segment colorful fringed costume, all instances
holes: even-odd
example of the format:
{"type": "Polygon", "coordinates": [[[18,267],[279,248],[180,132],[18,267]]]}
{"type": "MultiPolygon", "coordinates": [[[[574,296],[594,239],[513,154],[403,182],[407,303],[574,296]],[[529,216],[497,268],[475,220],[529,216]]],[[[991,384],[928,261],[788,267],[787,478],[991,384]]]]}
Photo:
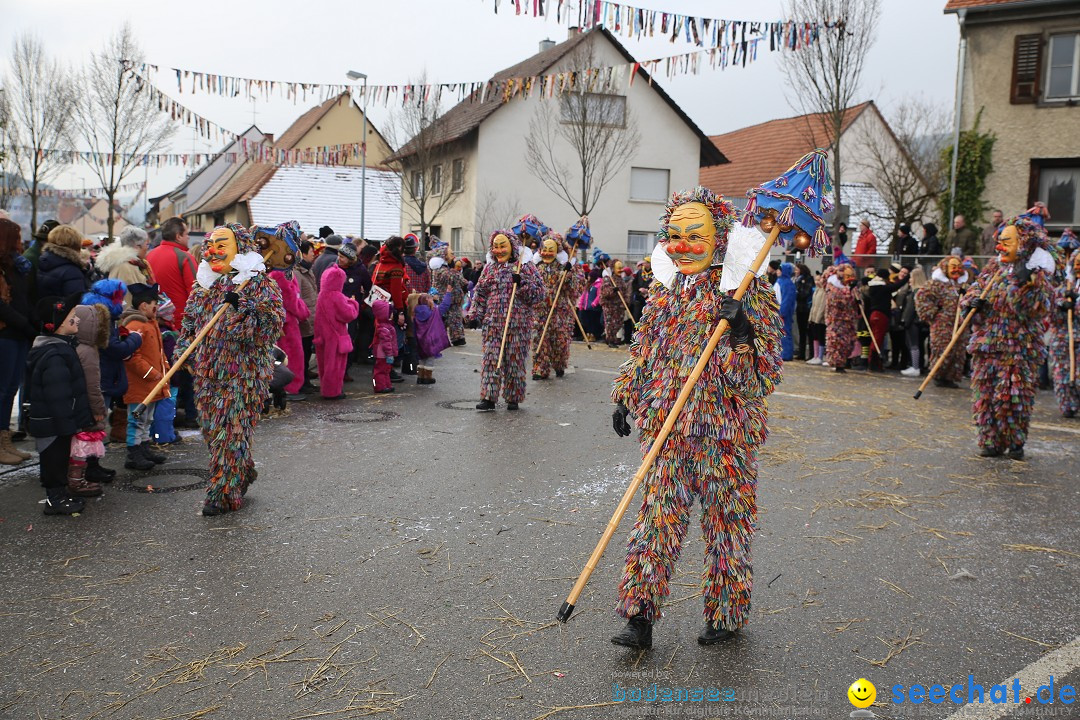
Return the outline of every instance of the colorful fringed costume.
{"type": "Polygon", "coordinates": [[[620,274],[616,278],[610,269],[605,271],[600,291],[601,305],[603,313],[605,342],[610,345],[618,344],[618,334],[622,330],[626,312],[624,301],[628,304],[631,297],[631,286],[625,277],[620,274]]]}
{"type": "Polygon", "coordinates": [[[547,379],[553,369],[560,374],[568,367],[574,324],[574,308],[571,303],[583,293],[585,278],[582,266],[576,264],[570,272],[565,271],[563,262],[549,262],[539,262],[536,266],[546,290],[544,301],[537,306],[533,339],[533,374],[547,379]],[[552,317],[545,333],[543,328],[550,312],[552,317]],[[543,333],[543,346],[539,345],[543,333]],[[560,291],[560,279],[563,284],[560,291]],[[551,313],[553,302],[555,306],[551,313]]]}
{"type": "Polygon", "coordinates": [[[1002,262],[998,257],[989,261],[961,301],[962,312],[980,304],[975,301],[989,285],[984,307],[976,311],[971,323],[972,332],[966,348],[972,356],[973,417],[978,429],[978,445],[988,454],[998,454],[1006,450],[1021,451],[1025,442],[1038,379],[1038,366],[1044,358],[1043,330],[1052,295],[1050,277],[1054,264],[1044,229],[1029,218],[1023,216],[1009,220],[998,229],[997,238],[1006,228],[1015,227],[1019,234],[1019,247],[1015,262],[1002,262]]]}
{"type": "MultiPolygon", "coordinates": [[[[959,302],[965,291],[970,277],[965,270],[957,280],[948,277],[948,265],[951,259],[954,263],[958,260],[950,257],[942,260],[934,271],[928,284],[916,291],[915,298],[916,311],[920,320],[930,325],[930,366],[934,365],[947,347],[955,332],[963,321],[963,317],[959,310],[959,302]]],[[[962,378],[966,359],[966,348],[969,330],[965,330],[964,335],[959,339],[938,371],[936,378],[943,381],[959,382],[962,378]]]]}
{"type": "MultiPolygon", "coordinates": [[[[431,284],[437,296],[436,303],[446,294],[450,293],[452,297],[450,307],[443,320],[451,342],[460,344],[465,340],[463,313],[465,294],[468,283],[461,273],[452,269],[452,255],[448,244],[440,243],[433,247],[428,256],[428,265],[431,272],[431,284]]],[[[427,289],[419,289],[419,292],[427,292],[427,289]]]]}
{"type": "Polygon", "coordinates": [[[1080,413],[1080,392],[1075,381],[1070,382],[1070,366],[1068,320],[1068,307],[1073,309],[1073,347],[1074,357],[1080,357],[1080,298],[1073,297],[1070,293],[1079,293],[1080,289],[1074,269],[1080,258],[1080,251],[1076,251],[1070,260],[1068,276],[1055,290],[1051,320],[1051,325],[1049,364],[1054,386],[1054,393],[1061,411],[1066,417],[1073,417],[1080,413]]]}
{"type": "MultiPolygon", "coordinates": [[[[781,324],[776,297],[766,280],[756,277],[741,301],[752,331],[749,344],[733,349],[730,331],[722,337],[644,482],[644,497],[629,539],[624,575],[619,587],[618,614],[626,618],[642,617],[650,623],[658,618],[690,519],[690,511],[695,497],[702,503],[701,521],[706,547],[701,589],[706,621],[712,626],[734,631],[748,622],[752,581],[750,545],[755,526],[758,447],[767,439],[767,397],[781,378],[781,324]]],[[[649,450],[687,377],[703,351],[721,316],[723,262],[734,217],[733,205],[703,188],[673,196],[661,221],[661,242],[653,256],[654,271],[676,209],[688,204],[703,203],[715,222],[716,240],[710,267],[695,275],[675,274],[670,287],[663,282],[654,283],[630,348],[630,357],[615,380],[612,398],[635,417],[644,454],[649,450]]]]}
{"type": "Polygon", "coordinates": [[[479,321],[482,329],[483,355],[481,373],[481,400],[496,403],[501,393],[508,403],[519,403],[524,399],[526,387],[526,365],[536,305],[543,300],[545,292],[543,283],[533,263],[528,261],[519,262],[523,255],[523,249],[517,236],[511,230],[498,230],[493,232],[489,241],[489,248],[493,247],[497,237],[504,236],[510,241],[511,255],[505,262],[496,260],[494,251],[476,283],[467,319],[479,321]],[[520,285],[516,291],[506,340],[501,369],[497,368],[513,283],[512,275],[520,274],[520,285]]]}
{"type": "Polygon", "coordinates": [[[211,475],[203,512],[211,514],[240,509],[243,495],[256,476],[252,454],[253,435],[265,400],[273,370],[272,348],[281,335],[285,316],[279,287],[263,272],[262,258],[248,232],[240,225],[231,224],[218,228],[205,240],[208,248],[220,230],[229,229],[235,237],[236,254],[231,263],[231,272],[219,275],[203,260],[187,303],[175,354],[179,356],[227,299],[226,294],[237,293],[237,307],[229,307],[188,359],[187,366],[193,377],[200,422],[210,453],[211,475]],[[240,288],[245,278],[251,279],[240,288]]]}
{"type": "Polygon", "coordinates": [[[845,265],[832,265],[822,275],[826,294],[826,343],[825,362],[835,368],[844,368],[851,353],[856,337],[858,322],[860,315],[858,305],[858,290],[842,283],[839,272],[845,265]]]}

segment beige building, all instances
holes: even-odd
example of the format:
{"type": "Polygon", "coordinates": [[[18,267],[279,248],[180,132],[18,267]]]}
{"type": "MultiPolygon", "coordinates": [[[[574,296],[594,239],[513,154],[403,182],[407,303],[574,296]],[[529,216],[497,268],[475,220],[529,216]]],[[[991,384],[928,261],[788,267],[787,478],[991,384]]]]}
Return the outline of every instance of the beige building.
{"type": "MultiPolygon", "coordinates": [[[[1046,202],[1052,217],[1047,225],[1052,234],[1068,226],[1080,225],[1080,77],[1080,3],[1076,0],[948,0],[944,12],[956,14],[960,25],[962,93],[959,111],[960,127],[969,130],[981,110],[980,129],[992,132],[997,138],[992,152],[993,170],[988,178],[985,199],[991,207],[1001,209],[1006,216],[1022,212],[1038,201],[1046,202]]],[[[973,224],[981,224],[987,218],[979,218],[973,224]]]]}
{"type": "MultiPolygon", "coordinates": [[[[531,78],[571,69],[586,54],[592,67],[627,66],[626,73],[599,93],[586,93],[586,101],[612,111],[611,126],[625,130],[630,121],[636,123],[640,141],[624,148],[629,157],[624,166],[609,179],[589,217],[595,245],[614,257],[637,259],[651,251],[665,202],[672,192],[696,187],[700,167],[726,162],[725,157],[655,81],[639,68],[631,86],[629,64],[635,60],[605,29],[595,29],[581,34],[572,28],[569,39],[561,43],[543,42],[539,53],[494,75],[491,84],[499,87],[509,78],[531,78]]],[[[432,233],[449,242],[457,254],[482,258],[489,232],[513,223],[521,214],[532,213],[558,232],[564,232],[578,219],[572,206],[552,192],[532,170],[526,156],[531,121],[540,113],[550,113],[554,123],[565,122],[565,102],[580,101],[577,95],[543,98],[538,90],[530,97],[503,102],[500,92],[490,99],[467,98],[440,117],[433,129],[442,153],[439,172],[428,175],[428,193],[457,193],[458,197],[433,218],[426,218],[432,233]]],[[[419,213],[408,192],[403,192],[401,226],[403,232],[418,230],[419,213]]],[[[557,160],[572,171],[579,157],[566,142],[552,144],[557,160]]],[[[403,148],[404,182],[412,182],[410,142],[403,148]]]]}

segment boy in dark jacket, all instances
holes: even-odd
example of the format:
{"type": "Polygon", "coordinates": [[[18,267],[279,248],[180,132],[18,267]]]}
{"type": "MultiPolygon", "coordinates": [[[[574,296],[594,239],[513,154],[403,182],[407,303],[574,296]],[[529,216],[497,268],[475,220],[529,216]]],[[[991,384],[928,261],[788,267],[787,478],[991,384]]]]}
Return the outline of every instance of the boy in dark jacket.
{"type": "Polygon", "coordinates": [[[84,501],[68,494],[68,461],[72,436],[94,424],[87,393],[85,378],[76,350],[79,321],[73,312],[80,299],[78,293],[65,298],[45,298],[38,304],[38,316],[42,324],[41,334],[35,341],[28,355],[24,402],[28,407],[28,433],[35,438],[40,457],[39,474],[47,495],[44,511],[45,515],[74,514],[84,510],[84,501]]]}

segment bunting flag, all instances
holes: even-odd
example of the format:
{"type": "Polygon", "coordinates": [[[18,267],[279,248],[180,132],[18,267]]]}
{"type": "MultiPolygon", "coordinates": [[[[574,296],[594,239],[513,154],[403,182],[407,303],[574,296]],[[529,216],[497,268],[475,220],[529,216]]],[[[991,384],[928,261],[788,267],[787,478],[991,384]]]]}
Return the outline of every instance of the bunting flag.
{"type": "MultiPolygon", "coordinates": [[[[361,157],[361,145],[357,143],[286,150],[279,150],[266,143],[256,143],[240,137],[238,143],[240,150],[230,152],[208,153],[103,154],[87,151],[59,149],[44,149],[39,152],[41,156],[59,164],[77,164],[82,163],[100,165],[114,164],[135,156],[139,161],[136,165],[158,169],[166,167],[197,167],[220,158],[231,164],[249,161],[279,165],[310,164],[332,166],[343,165],[350,161],[359,161],[361,157]]],[[[29,147],[19,149],[25,151],[30,151],[29,147]]]]}
{"type": "MultiPolygon", "coordinates": [[[[65,189],[45,188],[39,188],[36,194],[40,197],[73,198],[81,199],[102,198],[108,196],[104,188],[65,189]]],[[[132,192],[142,193],[145,189],[145,182],[133,182],[117,186],[114,195],[126,195],[132,192]]],[[[32,194],[24,187],[16,187],[10,189],[6,194],[22,196],[32,194]]]]}

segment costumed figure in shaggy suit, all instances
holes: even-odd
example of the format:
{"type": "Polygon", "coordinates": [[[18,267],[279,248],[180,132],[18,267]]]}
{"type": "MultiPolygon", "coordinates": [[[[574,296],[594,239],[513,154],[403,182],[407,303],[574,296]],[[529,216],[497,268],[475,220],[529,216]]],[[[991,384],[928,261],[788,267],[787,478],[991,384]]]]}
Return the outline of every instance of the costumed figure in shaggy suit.
{"type": "Polygon", "coordinates": [[[268,392],[274,364],[273,349],[282,333],[285,316],[279,287],[265,274],[264,260],[249,232],[237,223],[217,227],[204,241],[203,256],[186,308],[175,353],[178,358],[223,304],[230,305],[186,362],[193,377],[199,418],[210,452],[211,475],[202,514],[215,515],[241,509],[244,494],[257,475],[252,456],[253,435],[268,392]]]}
{"type": "MultiPolygon", "coordinates": [[[[613,264],[603,270],[600,295],[604,321],[604,334],[606,344],[610,347],[617,347],[619,343],[618,334],[623,328],[626,315],[626,307],[624,300],[628,303],[631,296],[631,288],[622,271],[624,266],[621,261],[615,260],[613,264]]],[[[629,344],[630,338],[626,337],[625,341],[629,344]]]]}
{"type": "Polygon", "coordinates": [[[568,364],[573,331],[574,317],[573,299],[579,297],[584,288],[585,280],[583,269],[570,258],[559,233],[551,232],[541,244],[536,266],[546,290],[544,301],[537,307],[533,340],[533,380],[548,379],[553,368],[557,377],[562,377],[568,364]],[[543,345],[539,346],[541,335],[543,335],[543,345]],[[548,323],[549,311],[552,317],[548,323]],[[543,329],[548,322],[546,333],[543,329]]]}
{"type": "MultiPolygon", "coordinates": [[[[961,257],[950,256],[943,259],[933,271],[930,282],[915,293],[916,309],[919,319],[930,326],[930,366],[936,363],[962,322],[959,303],[965,292],[970,279],[969,273],[963,268],[961,257]]],[[[966,358],[967,329],[964,336],[956,343],[935,377],[935,384],[942,387],[956,388],[963,375],[966,358]]]]}
{"type": "Polygon", "coordinates": [[[859,292],[856,288],[856,281],[854,269],[850,264],[836,264],[826,269],[822,276],[826,294],[826,342],[825,363],[833,367],[835,372],[846,372],[846,365],[856,339],[858,322],[860,314],[858,308],[859,292]]]}
{"type": "Polygon", "coordinates": [[[1050,356],[1049,361],[1054,387],[1054,393],[1063,416],[1067,418],[1075,417],[1080,410],[1080,392],[1074,378],[1070,379],[1070,363],[1068,313],[1072,309],[1073,337],[1073,357],[1080,356],[1080,328],[1076,325],[1080,317],[1080,256],[1080,250],[1075,250],[1068,261],[1065,280],[1055,289],[1054,310],[1051,320],[1050,356]]]}
{"type": "MultiPolygon", "coordinates": [[[[449,245],[441,240],[436,240],[428,254],[428,265],[431,272],[431,283],[435,302],[439,303],[448,292],[452,297],[448,310],[443,320],[452,345],[459,346],[466,344],[464,331],[463,306],[468,283],[460,272],[453,269],[455,257],[449,245]]],[[[427,292],[428,288],[416,288],[419,293],[427,292]]]]}
{"type": "Polygon", "coordinates": [[[482,329],[483,355],[481,371],[481,401],[475,408],[482,411],[493,410],[501,392],[505,397],[509,410],[516,410],[526,394],[526,367],[535,307],[543,300],[545,293],[543,282],[516,234],[510,230],[495,230],[489,240],[489,259],[476,283],[467,321],[478,321],[482,329]],[[508,315],[510,320],[500,369],[498,362],[508,315]],[[511,292],[515,285],[514,304],[510,307],[511,292]]]}
{"type": "Polygon", "coordinates": [[[1026,214],[1008,220],[998,228],[995,237],[998,256],[989,261],[961,301],[962,311],[973,307],[976,313],[971,322],[972,331],[967,348],[972,357],[973,416],[978,429],[978,443],[983,457],[993,457],[1007,453],[1011,459],[1023,459],[1025,442],[1038,380],[1038,367],[1045,357],[1044,322],[1049,311],[1053,294],[1051,282],[1056,263],[1046,233],[1040,222],[1026,214]],[[986,298],[978,297],[988,287],[986,298]]]}

